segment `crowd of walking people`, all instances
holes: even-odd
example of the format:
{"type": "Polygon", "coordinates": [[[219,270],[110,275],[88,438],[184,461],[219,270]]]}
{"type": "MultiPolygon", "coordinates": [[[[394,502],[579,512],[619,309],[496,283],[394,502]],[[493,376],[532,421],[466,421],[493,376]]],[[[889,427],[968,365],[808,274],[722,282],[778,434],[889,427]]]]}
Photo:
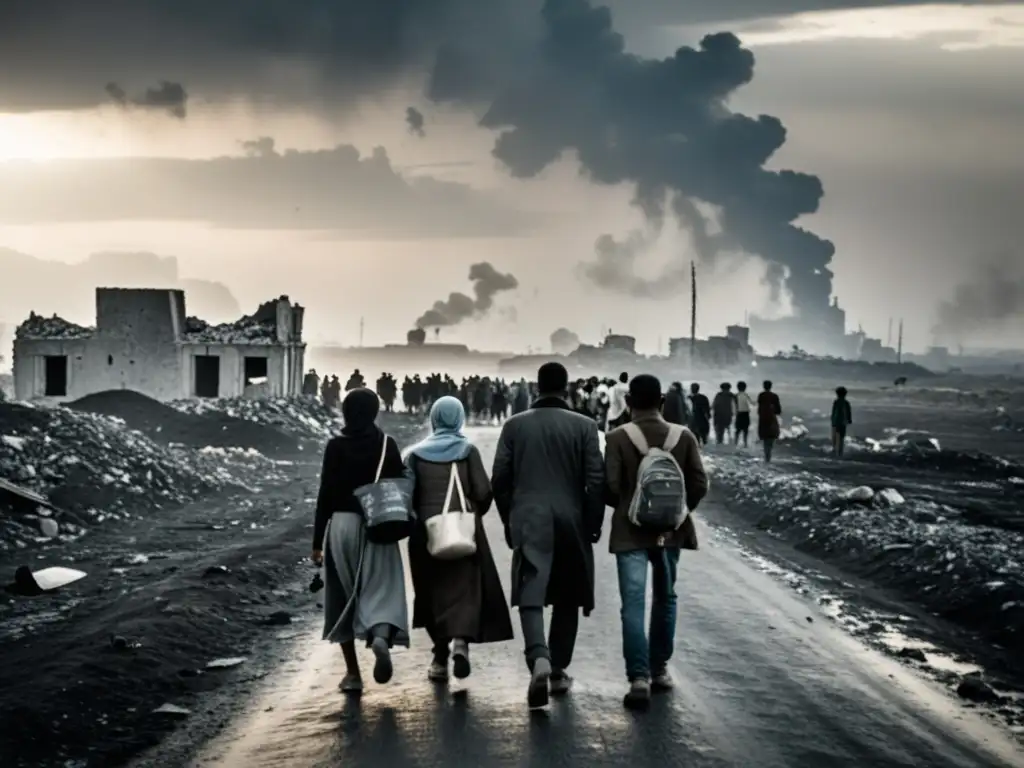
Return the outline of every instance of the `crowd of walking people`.
{"type": "MultiPolygon", "coordinates": [[[[749,447],[750,431],[756,415],[756,436],[762,447],[765,461],[770,462],[780,433],[781,402],[770,381],[763,382],[762,391],[755,397],[751,395],[745,382],[723,382],[713,400],[703,393],[699,383],[690,383],[689,394],[685,394],[683,384],[677,381],[669,386],[664,396],[663,417],[670,423],[688,426],[701,445],[708,445],[713,435],[715,443],[749,447]]],[[[402,406],[406,412],[425,415],[439,399],[448,396],[458,399],[469,421],[478,424],[501,424],[508,416],[523,412],[538,395],[538,383],[477,376],[465,377],[459,382],[447,375],[436,373],[421,379],[420,375],[406,376],[400,387],[392,374],[384,372],[376,382],[375,391],[386,413],[395,410],[400,389],[402,406]]],[[[629,376],[624,372],[617,379],[594,377],[569,382],[565,398],[571,410],[595,420],[602,431],[609,431],[628,421],[627,395],[629,376]]],[[[831,415],[834,456],[842,456],[847,428],[853,419],[845,388],[839,387],[831,415]]],[[[336,375],[322,380],[320,395],[325,406],[336,410],[340,404],[341,382],[336,375]]],[[[357,368],[346,382],[345,392],[366,386],[362,373],[357,368]]],[[[316,396],[318,379],[315,370],[307,374],[304,394],[316,396]]]]}
{"type": "MultiPolygon", "coordinates": [[[[646,708],[653,692],[672,689],[668,663],[672,657],[677,606],[675,586],[679,557],[700,545],[692,515],[709,488],[700,450],[714,427],[715,441],[747,442],[753,413],[769,461],[782,409],[769,381],[755,400],[744,382],[723,385],[712,403],[695,383],[686,398],[678,381],[663,392],[660,380],[648,374],[571,382],[564,366],[547,362],[532,383],[473,377],[459,384],[443,375],[407,378],[402,387],[405,408],[429,414],[431,433],[402,455],[396,442],[375,424],[384,395],[363,386],[351,387],[340,405],[345,427],[326,447],[315,518],[312,560],[324,569],[324,639],[340,644],[347,669],[340,690],[357,695],[364,687],[355,644],[364,642],[374,654],[373,678],[382,685],[393,677],[392,649],[409,645],[411,628],[424,628],[434,647],[426,677],[438,683],[471,675],[471,646],[510,641],[514,636],[508,604],[518,608],[527,670],[526,700],[530,708],[546,707],[550,696],[566,695],[572,688],[571,666],[580,619],[594,610],[594,545],[600,541],[611,506],[609,545],[618,569],[628,708],[646,708]],[[481,519],[495,506],[512,556],[510,602],[506,597],[481,519]],[[491,472],[463,431],[468,415],[502,424],[491,472]],[[407,547],[413,597],[410,622],[401,544],[407,547]],[[649,577],[654,592],[649,625],[644,601],[649,577]],[[551,607],[550,627],[545,635],[544,608],[551,607]],[[607,431],[603,457],[599,434],[607,431]]],[[[833,409],[834,430],[844,435],[852,415],[842,390],[833,409]]]]}

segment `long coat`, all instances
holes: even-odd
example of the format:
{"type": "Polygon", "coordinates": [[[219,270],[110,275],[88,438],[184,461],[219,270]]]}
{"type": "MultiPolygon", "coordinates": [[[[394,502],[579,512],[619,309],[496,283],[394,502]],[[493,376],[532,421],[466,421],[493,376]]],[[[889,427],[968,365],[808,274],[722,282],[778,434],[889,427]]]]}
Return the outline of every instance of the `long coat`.
{"type": "Polygon", "coordinates": [[[776,393],[769,391],[762,391],[757,397],[758,425],[758,436],[760,440],[771,440],[778,439],[780,435],[780,428],[779,417],[782,413],[780,398],[776,393]]]}
{"type": "Polygon", "coordinates": [[[526,412],[511,417],[503,426],[495,457],[492,478],[495,501],[513,549],[512,574],[512,605],[522,607],[541,607],[554,604],[581,607],[587,616],[594,607],[594,562],[592,541],[599,534],[604,516],[604,463],[601,455],[597,424],[591,419],[573,412],[561,398],[541,398],[526,412]]]}
{"type": "MultiPolygon", "coordinates": [[[[418,518],[416,526],[408,541],[409,562],[414,592],[412,627],[426,629],[435,640],[464,639],[474,643],[500,642],[513,639],[514,635],[505,595],[482,522],[492,503],[491,485],[478,450],[473,446],[468,456],[456,464],[468,506],[475,514],[476,553],[470,557],[446,561],[433,558],[428,551],[425,521],[442,512],[452,464],[433,462],[411,455],[406,460],[416,479],[413,503],[418,518]]],[[[457,493],[453,493],[450,510],[460,509],[457,493]]]]}
{"type": "Polygon", "coordinates": [[[687,425],[689,421],[689,410],[687,406],[685,398],[681,390],[672,386],[666,394],[663,409],[663,416],[666,421],[673,424],[683,425],[687,425]]]}

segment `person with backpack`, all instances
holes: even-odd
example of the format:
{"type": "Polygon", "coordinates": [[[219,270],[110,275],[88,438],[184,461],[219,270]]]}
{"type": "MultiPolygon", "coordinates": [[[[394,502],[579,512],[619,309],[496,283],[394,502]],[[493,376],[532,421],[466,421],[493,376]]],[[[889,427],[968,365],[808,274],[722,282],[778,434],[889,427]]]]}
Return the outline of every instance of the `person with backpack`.
{"type": "Polygon", "coordinates": [[[606,504],[613,507],[609,548],[616,557],[621,604],[623,651],[629,688],[623,703],[630,709],[647,708],[652,690],[665,691],[674,687],[667,667],[673,653],[677,610],[675,586],[679,554],[682,549],[697,550],[698,544],[692,512],[707,493],[708,481],[696,436],[687,428],[666,422],[659,412],[664,400],[659,379],[644,373],[630,381],[628,398],[633,420],[607,434],[605,457],[606,504]],[[649,638],[645,626],[646,589],[649,565],[652,573],[652,610],[649,638]]]}

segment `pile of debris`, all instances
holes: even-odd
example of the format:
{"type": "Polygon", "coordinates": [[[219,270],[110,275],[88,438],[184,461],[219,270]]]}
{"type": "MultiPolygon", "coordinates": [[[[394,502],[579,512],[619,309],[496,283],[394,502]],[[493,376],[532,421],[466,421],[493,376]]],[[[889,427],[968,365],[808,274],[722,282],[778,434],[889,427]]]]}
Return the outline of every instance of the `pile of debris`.
{"type": "Polygon", "coordinates": [[[239,419],[278,429],[288,434],[318,440],[324,440],[338,433],[342,425],[340,417],[314,397],[283,398],[239,398],[181,400],[170,403],[172,407],[184,413],[199,415],[221,414],[232,419],[239,419]]]}
{"type": "Polygon", "coordinates": [[[268,301],[259,306],[254,314],[245,316],[234,322],[212,325],[199,318],[190,316],[186,319],[184,337],[186,341],[197,343],[216,343],[233,344],[237,343],[260,344],[274,344],[278,342],[277,333],[277,308],[279,300],[287,300],[285,295],[278,300],[268,301]]]}
{"type": "Polygon", "coordinates": [[[229,449],[254,449],[267,456],[288,455],[298,451],[305,434],[285,431],[253,419],[232,418],[221,410],[207,409],[200,412],[185,406],[176,408],[139,393],[128,390],[111,390],[86,396],[66,405],[70,409],[113,417],[122,420],[131,429],[138,430],[156,442],[162,444],[178,444],[195,448],[215,447],[229,449]]]}
{"type": "Polygon", "coordinates": [[[933,610],[987,635],[991,640],[1010,647],[1024,639],[1024,536],[1017,530],[977,523],[968,510],[925,498],[908,498],[892,488],[843,487],[809,471],[792,471],[737,456],[708,456],[708,464],[715,484],[727,494],[736,510],[754,518],[759,527],[829,561],[871,578],[881,586],[898,589],[933,610]]]}
{"type": "Polygon", "coordinates": [[[89,338],[94,335],[95,329],[70,322],[57,315],[47,318],[32,312],[28,318],[16,328],[15,339],[75,340],[89,338]]]}
{"type": "Polygon", "coordinates": [[[200,497],[222,492],[257,491],[263,484],[286,478],[287,464],[276,462],[251,449],[197,449],[157,444],[139,432],[128,429],[121,419],[62,408],[36,408],[22,403],[1,403],[0,408],[0,477],[21,491],[35,492],[53,506],[50,515],[43,504],[25,504],[26,496],[7,492],[0,497],[0,549],[23,547],[32,542],[56,538],[78,538],[88,525],[181,505],[200,497]]]}

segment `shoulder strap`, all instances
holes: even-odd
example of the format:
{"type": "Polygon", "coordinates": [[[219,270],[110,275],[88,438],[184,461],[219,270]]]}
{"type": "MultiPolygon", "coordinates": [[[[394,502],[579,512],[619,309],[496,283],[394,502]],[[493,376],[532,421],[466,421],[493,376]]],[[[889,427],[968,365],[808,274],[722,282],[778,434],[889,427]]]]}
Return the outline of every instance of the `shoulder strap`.
{"type": "Polygon", "coordinates": [[[670,452],[674,449],[683,435],[684,429],[681,425],[674,424],[670,424],[668,433],[663,445],[663,450],[670,452]]]}
{"type": "Polygon", "coordinates": [[[639,426],[632,422],[627,422],[622,428],[629,439],[641,454],[646,457],[650,449],[647,440],[639,426]]]}
{"type": "Polygon", "coordinates": [[[463,487],[458,469],[459,463],[456,461],[451,463],[449,481],[442,510],[442,514],[448,514],[451,510],[451,504],[453,495],[453,491],[457,491],[460,503],[460,507],[459,511],[464,512],[468,511],[463,487]]]}
{"type": "Polygon", "coordinates": [[[374,483],[380,482],[380,480],[384,465],[387,451],[388,437],[385,433],[383,440],[382,448],[376,472],[374,483]]]}

